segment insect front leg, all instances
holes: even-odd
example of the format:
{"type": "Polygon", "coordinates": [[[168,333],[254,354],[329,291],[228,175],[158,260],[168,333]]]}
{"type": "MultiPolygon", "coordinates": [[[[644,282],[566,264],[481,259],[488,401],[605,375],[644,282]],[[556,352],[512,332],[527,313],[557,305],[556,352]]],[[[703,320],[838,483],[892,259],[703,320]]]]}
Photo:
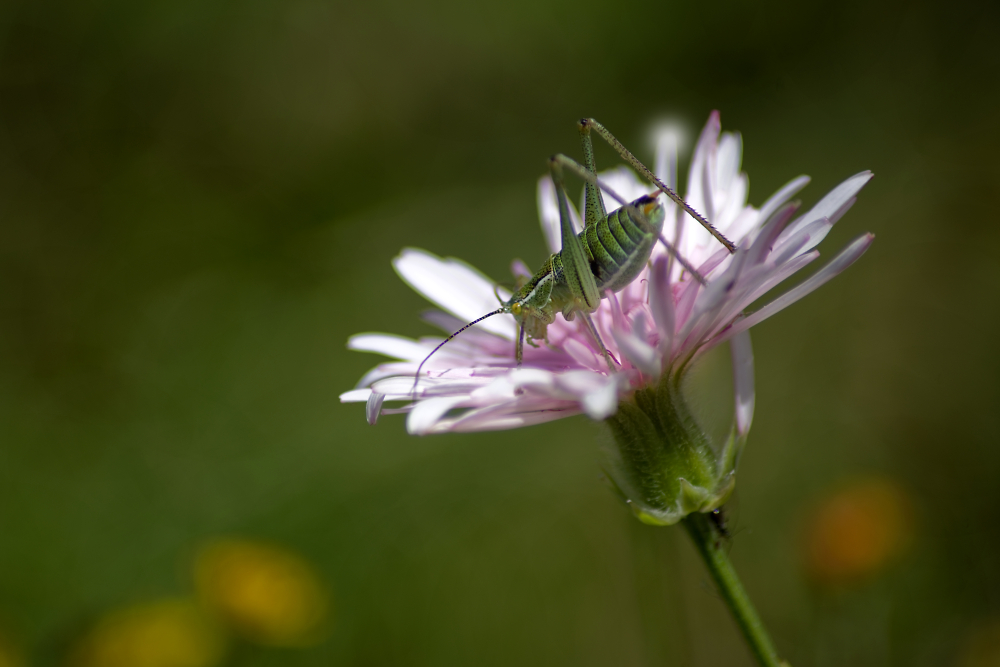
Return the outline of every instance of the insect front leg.
{"type": "Polygon", "coordinates": [[[617,370],[614,364],[612,356],[610,352],[605,345],[590,314],[589,313],[581,312],[582,319],[591,334],[598,344],[601,350],[610,371],[614,374],[617,370]]]}
{"type": "Polygon", "coordinates": [[[525,324],[523,318],[519,324],[519,329],[518,340],[516,346],[516,367],[521,368],[523,361],[523,353],[525,338],[525,324]]]}

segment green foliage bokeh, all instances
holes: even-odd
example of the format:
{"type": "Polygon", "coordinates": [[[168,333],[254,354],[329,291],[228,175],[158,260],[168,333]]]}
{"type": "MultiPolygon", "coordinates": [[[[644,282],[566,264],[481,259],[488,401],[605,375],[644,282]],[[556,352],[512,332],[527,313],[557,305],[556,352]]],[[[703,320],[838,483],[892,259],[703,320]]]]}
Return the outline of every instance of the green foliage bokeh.
{"type": "Polygon", "coordinates": [[[379,359],[343,348],[355,331],[431,334],[417,317],[428,305],[397,279],[389,260],[407,244],[463,258],[501,281],[515,256],[537,265],[545,255],[535,209],[535,184],[551,152],[577,153],[576,118],[593,115],[647,159],[651,125],[670,117],[696,133],[712,108],[721,110],[724,129],[742,131],[753,205],[800,172],[815,179],[802,196],[808,205],[848,175],[870,168],[877,176],[821,248],[826,256],[863,231],[876,232],[875,246],[856,266],[813,296],[755,329],[758,409],[736,489],[732,558],[792,665],[938,665],[960,660],[964,630],[1000,613],[998,442],[998,244],[1000,13],[988,3],[790,3],[408,2],[403,1],[9,2],[0,7],[0,629],[26,649],[32,664],[59,664],[65,647],[95,617],[116,606],[187,591],[190,554],[203,539],[236,534],[285,544],[313,562],[331,588],[336,619],[326,641],[311,649],[249,649],[232,660],[249,665],[681,665],[749,664],[750,658],[681,531],[639,525],[599,480],[600,427],[582,417],[513,432],[411,438],[397,416],[368,427],[361,407],[336,399],[379,359]],[[805,510],[825,488],[858,473],[886,475],[910,489],[918,513],[910,555],[876,581],[836,594],[811,589],[798,568],[798,542],[805,510]]]}

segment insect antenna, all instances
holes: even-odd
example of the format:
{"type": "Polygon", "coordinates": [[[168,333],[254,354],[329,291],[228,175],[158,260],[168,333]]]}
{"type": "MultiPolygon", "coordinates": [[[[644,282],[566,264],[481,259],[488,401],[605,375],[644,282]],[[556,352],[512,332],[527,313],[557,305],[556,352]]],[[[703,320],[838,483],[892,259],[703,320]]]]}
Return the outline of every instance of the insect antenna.
{"type": "Polygon", "coordinates": [[[469,328],[482,321],[494,315],[503,313],[507,311],[506,307],[502,307],[474,320],[465,325],[450,335],[433,349],[421,362],[418,367],[415,375],[413,387],[411,393],[413,400],[416,400],[416,393],[422,368],[429,359],[448,342],[469,328]]]}

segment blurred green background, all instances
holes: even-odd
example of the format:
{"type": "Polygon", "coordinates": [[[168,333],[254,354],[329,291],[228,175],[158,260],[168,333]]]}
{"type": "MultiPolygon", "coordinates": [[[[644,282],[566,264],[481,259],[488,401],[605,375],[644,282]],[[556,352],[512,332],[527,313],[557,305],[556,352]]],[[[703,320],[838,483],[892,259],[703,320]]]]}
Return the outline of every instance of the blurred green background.
{"type": "Polygon", "coordinates": [[[794,665],[1000,665],[1000,484],[998,346],[1000,151],[1000,13],[991,3],[848,2],[427,2],[20,0],[0,4],[0,636],[31,665],[61,665],[74,642],[108,611],[192,591],[191,556],[204,541],[230,535],[281,545],[313,565],[333,599],[326,638],[308,649],[236,645],[225,660],[234,665],[749,665],[751,659],[681,529],[646,527],[636,522],[599,480],[601,426],[581,417],[512,432],[412,438],[398,416],[368,427],[362,406],[337,401],[379,357],[345,351],[345,340],[356,331],[432,334],[417,316],[429,305],[396,278],[389,261],[405,245],[461,257],[502,281],[514,256],[536,265],[545,255],[535,207],[535,185],[551,152],[577,153],[576,118],[594,115],[647,160],[652,124],[670,117],[696,134],[712,109],[721,109],[724,129],[742,131],[753,205],[800,172],[813,175],[807,205],[848,175],[870,168],[877,176],[821,248],[827,256],[866,229],[877,233],[876,244],[856,266],[813,296],[755,329],[758,408],[731,513],[731,555],[785,657],[794,665]],[[811,581],[801,555],[812,511],[830,493],[862,476],[898,485],[912,509],[912,538],[894,561],[850,584],[831,586],[811,581]]]}

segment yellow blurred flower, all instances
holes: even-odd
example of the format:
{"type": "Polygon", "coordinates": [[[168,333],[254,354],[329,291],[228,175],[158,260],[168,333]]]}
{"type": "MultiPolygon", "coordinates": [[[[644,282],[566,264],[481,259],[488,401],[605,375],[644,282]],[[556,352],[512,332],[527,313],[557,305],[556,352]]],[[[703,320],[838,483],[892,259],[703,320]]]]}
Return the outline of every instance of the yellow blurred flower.
{"type": "Polygon", "coordinates": [[[1000,667],[1000,618],[994,618],[976,626],[968,631],[961,644],[958,663],[959,667],[1000,667]]]}
{"type": "Polygon", "coordinates": [[[806,572],[814,581],[825,584],[843,584],[857,581],[877,572],[901,552],[909,540],[912,530],[912,515],[909,497],[899,485],[889,479],[873,478],[855,482],[826,497],[810,515],[807,523],[804,545],[804,564],[806,572]]]}
{"type": "Polygon", "coordinates": [[[320,638],[328,613],[328,596],[315,572],[302,558],[280,547],[243,540],[227,539],[210,543],[199,552],[195,565],[196,583],[199,595],[205,604],[219,615],[228,626],[248,639],[264,644],[280,646],[299,646],[314,643],[320,638]]]}
{"type": "Polygon", "coordinates": [[[86,635],[70,654],[69,664],[75,667],[211,667],[220,663],[224,650],[224,641],[218,630],[193,599],[168,599],[130,607],[107,615],[86,635]]]}
{"type": "Polygon", "coordinates": [[[0,667],[24,667],[25,663],[19,652],[15,649],[13,645],[0,634],[0,667]]]}

